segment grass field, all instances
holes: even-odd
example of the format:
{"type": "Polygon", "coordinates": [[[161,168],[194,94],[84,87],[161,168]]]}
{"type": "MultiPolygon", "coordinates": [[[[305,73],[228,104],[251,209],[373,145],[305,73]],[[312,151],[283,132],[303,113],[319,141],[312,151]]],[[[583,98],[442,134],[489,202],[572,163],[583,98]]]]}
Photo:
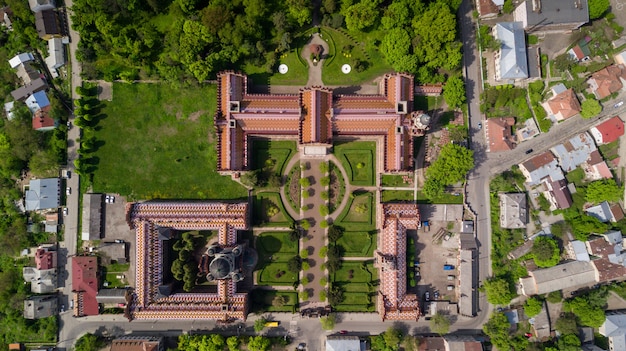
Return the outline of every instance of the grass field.
{"type": "Polygon", "coordinates": [[[463,204],[463,196],[457,196],[447,193],[445,193],[440,196],[436,198],[432,199],[427,198],[421,191],[418,191],[417,196],[417,203],[422,204],[463,204]]]}
{"type": "Polygon", "coordinates": [[[351,185],[373,186],[376,163],[376,143],[372,141],[353,141],[351,142],[341,142],[334,145],[334,153],[341,162],[348,175],[351,185]]]}
{"type": "Polygon", "coordinates": [[[308,64],[304,61],[299,60],[298,56],[300,52],[299,48],[291,50],[280,57],[272,73],[268,73],[263,66],[254,66],[253,64],[249,63],[244,66],[244,72],[248,74],[254,85],[291,85],[302,86],[306,85],[308,78],[308,64]],[[286,64],[288,67],[288,73],[282,74],[277,71],[280,64],[286,64]]]}
{"type": "Polygon", "coordinates": [[[404,178],[408,176],[412,180],[414,176],[411,174],[407,175],[393,174],[383,174],[381,178],[381,182],[383,187],[413,187],[413,184],[405,181],[404,178]]]}
{"type": "Polygon", "coordinates": [[[296,152],[296,141],[281,140],[254,139],[252,143],[251,152],[252,169],[260,169],[265,167],[269,164],[273,164],[272,171],[275,173],[283,174],[285,169],[284,169],[289,160],[296,152]]]}
{"type": "Polygon", "coordinates": [[[253,312],[294,312],[294,308],[297,308],[298,304],[298,296],[296,292],[290,291],[282,291],[258,289],[254,289],[250,295],[252,301],[251,308],[253,312]],[[273,301],[276,296],[283,296],[284,300],[284,305],[281,307],[277,307],[273,306],[273,301]]]}
{"type": "Polygon", "coordinates": [[[220,176],[216,171],[216,155],[212,125],[212,118],[216,102],[216,87],[211,85],[189,88],[174,88],[168,85],[113,83],[113,102],[103,102],[102,117],[96,128],[96,137],[100,146],[94,156],[98,163],[93,180],[93,191],[115,193],[128,196],[131,200],[161,198],[209,199],[244,199],[247,195],[245,189],[228,177],[220,176]]]}
{"type": "Polygon", "coordinates": [[[375,220],[374,195],[371,193],[366,192],[364,193],[357,194],[349,200],[348,206],[346,206],[341,214],[336,219],[336,224],[352,231],[367,231],[376,229],[375,226],[375,220]],[[356,208],[365,205],[365,212],[361,212],[356,208]]]}
{"type": "Polygon", "coordinates": [[[382,191],[381,197],[381,201],[384,202],[410,201],[414,201],[414,193],[413,189],[403,191],[405,190],[386,190],[382,191]]]}
{"type": "Polygon", "coordinates": [[[287,261],[298,254],[298,242],[290,240],[288,232],[265,232],[258,235],[256,239],[255,246],[259,256],[259,261],[257,265],[258,273],[258,285],[291,285],[298,279],[298,275],[287,270],[287,261]]]}
{"type": "Polygon", "coordinates": [[[343,262],[342,267],[333,275],[333,284],[340,286],[344,291],[344,300],[338,306],[333,306],[336,311],[351,312],[371,312],[375,310],[375,303],[374,305],[376,287],[374,286],[377,283],[378,275],[378,271],[374,268],[373,261],[349,261],[343,262]],[[365,262],[365,269],[361,266],[365,262]],[[375,284],[369,286],[368,283],[375,284]]]}
{"type": "Polygon", "coordinates": [[[290,226],[293,221],[285,209],[281,200],[280,194],[276,192],[263,192],[255,195],[253,199],[253,214],[255,223],[261,226],[290,226]],[[280,211],[272,217],[268,217],[267,209],[271,206],[277,206],[280,211]]]}
{"type": "Polygon", "coordinates": [[[359,232],[345,231],[343,235],[336,243],[343,248],[345,257],[371,257],[375,248],[376,239],[376,235],[374,234],[370,236],[367,232],[359,232]]]}

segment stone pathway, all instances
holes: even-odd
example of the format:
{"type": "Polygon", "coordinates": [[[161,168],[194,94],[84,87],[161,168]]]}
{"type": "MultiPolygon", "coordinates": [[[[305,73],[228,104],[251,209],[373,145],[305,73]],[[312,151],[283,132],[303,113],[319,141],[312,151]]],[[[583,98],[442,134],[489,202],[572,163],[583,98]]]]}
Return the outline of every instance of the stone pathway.
{"type": "Polygon", "coordinates": [[[322,70],[324,62],[324,58],[329,53],[329,47],[327,42],[320,37],[318,33],[314,33],[301,52],[301,56],[308,62],[309,66],[309,72],[307,84],[308,87],[315,86],[323,86],[322,75],[322,70]],[[310,57],[311,56],[310,45],[321,45],[323,49],[321,56],[321,60],[315,64],[312,61],[310,57]]]}

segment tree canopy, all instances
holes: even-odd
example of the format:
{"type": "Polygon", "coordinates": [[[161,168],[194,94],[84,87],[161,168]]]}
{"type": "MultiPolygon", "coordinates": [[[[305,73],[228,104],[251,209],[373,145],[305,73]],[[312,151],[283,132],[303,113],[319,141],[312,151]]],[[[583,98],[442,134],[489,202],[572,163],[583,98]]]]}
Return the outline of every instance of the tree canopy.
{"type": "Polygon", "coordinates": [[[431,317],[430,324],[430,329],[435,333],[441,335],[447,334],[449,330],[450,325],[450,321],[447,316],[444,315],[439,312],[438,312],[433,316],[431,317]]]}
{"type": "Polygon", "coordinates": [[[564,306],[564,310],[574,313],[578,318],[581,325],[587,326],[595,328],[600,327],[604,322],[605,318],[604,309],[601,307],[592,305],[589,299],[579,296],[565,302],[564,306]]]}
{"type": "Polygon", "coordinates": [[[589,98],[582,102],[581,107],[581,116],[584,118],[591,118],[598,115],[602,110],[600,103],[596,100],[592,98],[589,98]]]}
{"type": "Polygon", "coordinates": [[[557,242],[553,238],[546,236],[539,236],[534,240],[533,245],[531,252],[535,263],[538,267],[545,268],[554,266],[558,264],[560,260],[560,251],[557,242]]]}
{"type": "Polygon", "coordinates": [[[389,327],[385,332],[379,335],[373,336],[371,339],[371,351],[396,351],[399,349],[402,336],[399,330],[392,327],[389,327]]]}
{"type": "Polygon", "coordinates": [[[589,14],[589,19],[592,20],[600,18],[601,16],[609,10],[610,5],[610,1],[608,0],[588,0],[589,14]]]}
{"type": "Polygon", "coordinates": [[[454,184],[463,180],[468,172],[474,167],[473,152],[465,147],[455,144],[446,144],[442,149],[437,159],[429,167],[426,172],[426,181],[424,185],[424,192],[427,197],[431,198],[439,196],[442,193],[445,186],[454,184]]]}
{"type": "Polygon", "coordinates": [[[524,305],[524,313],[529,317],[533,317],[537,315],[541,312],[543,305],[543,301],[536,297],[532,297],[528,299],[527,299],[524,305]]]}
{"type": "Polygon", "coordinates": [[[104,341],[99,338],[93,334],[87,333],[79,338],[76,342],[74,348],[75,351],[96,351],[100,349],[105,345],[104,341]]]}
{"type": "Polygon", "coordinates": [[[443,88],[443,95],[445,100],[447,104],[451,109],[455,109],[460,107],[464,104],[466,100],[465,89],[465,85],[461,77],[454,76],[449,78],[443,88]]]}
{"type": "Polygon", "coordinates": [[[508,281],[502,278],[493,277],[485,281],[483,287],[487,295],[487,298],[490,303],[497,305],[507,305],[515,296],[508,281]]]}
{"type": "Polygon", "coordinates": [[[621,188],[617,185],[614,179],[605,179],[592,182],[587,186],[586,193],[586,200],[590,202],[599,203],[604,201],[615,202],[619,201],[623,197],[623,192],[621,188]]]}
{"type": "Polygon", "coordinates": [[[507,318],[503,313],[499,312],[494,312],[491,316],[487,323],[483,324],[483,332],[490,337],[491,343],[495,346],[500,350],[510,350],[509,333],[510,325],[507,318]]]}

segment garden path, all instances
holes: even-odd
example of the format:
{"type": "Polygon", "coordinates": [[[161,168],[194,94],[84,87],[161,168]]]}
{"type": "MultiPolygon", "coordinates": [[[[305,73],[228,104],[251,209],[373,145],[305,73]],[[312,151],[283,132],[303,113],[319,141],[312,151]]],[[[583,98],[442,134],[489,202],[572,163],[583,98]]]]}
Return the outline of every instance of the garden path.
{"type": "Polygon", "coordinates": [[[304,59],[308,62],[309,66],[309,72],[307,85],[308,87],[317,86],[323,86],[322,75],[322,69],[325,55],[329,52],[329,47],[326,41],[320,38],[319,33],[316,33],[311,36],[311,40],[307,43],[303,49],[301,54],[304,59]],[[321,60],[314,65],[311,59],[311,53],[310,46],[311,44],[320,45],[323,47],[322,56],[321,60]]]}

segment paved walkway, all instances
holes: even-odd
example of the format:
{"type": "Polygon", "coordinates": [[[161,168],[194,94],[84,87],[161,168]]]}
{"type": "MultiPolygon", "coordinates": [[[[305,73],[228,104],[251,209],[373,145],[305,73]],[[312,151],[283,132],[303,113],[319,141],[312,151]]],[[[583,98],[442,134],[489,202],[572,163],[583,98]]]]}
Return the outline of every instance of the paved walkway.
{"type": "Polygon", "coordinates": [[[323,86],[322,75],[322,69],[324,62],[325,57],[328,55],[329,49],[328,43],[320,37],[318,33],[314,33],[309,41],[302,50],[301,55],[309,64],[309,73],[308,77],[307,86],[323,86]],[[311,57],[310,45],[321,45],[323,49],[321,56],[321,60],[315,64],[312,62],[311,57]]]}

